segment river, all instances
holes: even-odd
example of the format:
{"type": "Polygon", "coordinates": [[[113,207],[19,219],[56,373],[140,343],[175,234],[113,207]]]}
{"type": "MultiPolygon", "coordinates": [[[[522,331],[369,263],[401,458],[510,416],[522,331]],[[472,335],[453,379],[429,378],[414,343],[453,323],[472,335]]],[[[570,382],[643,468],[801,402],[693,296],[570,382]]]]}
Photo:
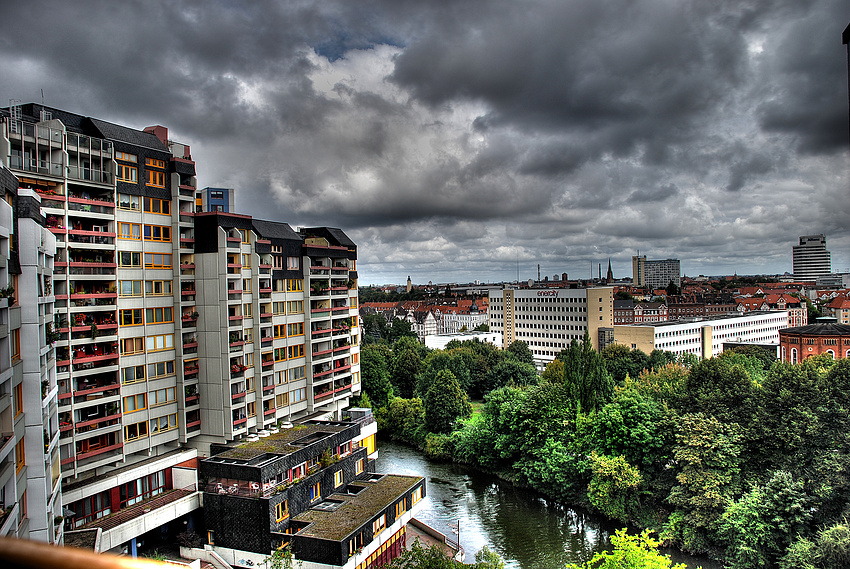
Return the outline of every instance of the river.
{"type": "MultiPolygon", "coordinates": [[[[594,552],[608,548],[608,537],[618,527],[597,516],[578,511],[548,499],[533,491],[516,488],[494,477],[463,466],[430,461],[411,447],[381,441],[376,472],[419,475],[426,477],[427,497],[417,518],[454,539],[459,523],[460,541],[466,553],[466,563],[474,562],[474,554],[486,545],[500,555],[509,569],[563,569],[568,562],[581,563],[591,558],[594,552]]],[[[689,568],[720,569],[719,565],[703,559],[692,558],[677,552],[669,552],[675,561],[687,563],[689,568]]]]}

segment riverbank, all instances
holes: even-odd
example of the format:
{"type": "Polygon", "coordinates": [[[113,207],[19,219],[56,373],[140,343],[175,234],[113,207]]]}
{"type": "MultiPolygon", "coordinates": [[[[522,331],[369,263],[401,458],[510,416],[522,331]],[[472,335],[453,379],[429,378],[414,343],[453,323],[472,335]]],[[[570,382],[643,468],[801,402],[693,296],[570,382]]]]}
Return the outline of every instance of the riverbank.
{"type": "MultiPolygon", "coordinates": [[[[378,472],[425,475],[428,495],[423,511],[416,517],[444,534],[454,537],[460,520],[459,540],[466,552],[467,560],[473,559],[476,552],[486,545],[504,558],[506,567],[513,569],[562,569],[568,563],[581,563],[591,558],[594,552],[607,549],[609,536],[622,526],[580,509],[570,507],[548,498],[531,489],[517,487],[509,480],[465,465],[437,462],[428,459],[419,451],[404,444],[382,441],[379,445],[378,472]]],[[[676,551],[665,551],[677,562],[686,563],[689,568],[720,569],[721,565],[706,559],[687,556],[676,551]]]]}

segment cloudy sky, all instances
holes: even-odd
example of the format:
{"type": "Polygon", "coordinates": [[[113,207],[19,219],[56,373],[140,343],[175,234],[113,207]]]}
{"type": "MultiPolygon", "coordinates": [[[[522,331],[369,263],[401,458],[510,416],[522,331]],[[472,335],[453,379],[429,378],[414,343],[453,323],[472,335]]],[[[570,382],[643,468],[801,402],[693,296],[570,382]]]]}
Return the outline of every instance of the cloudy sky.
{"type": "Polygon", "coordinates": [[[403,282],[499,281],[536,276],[567,272],[571,278],[586,278],[597,264],[612,260],[615,276],[630,276],[632,254],[680,258],[686,275],[777,273],[791,270],[791,247],[801,234],[826,233],[835,271],[850,268],[850,146],[848,142],[848,64],[840,34],[850,21],[848,0],[619,0],[151,1],[32,1],[4,5],[0,53],[0,103],[13,98],[47,105],[139,128],[154,124],[168,126],[171,138],[191,145],[200,186],[236,187],[238,210],[260,218],[343,228],[359,245],[361,284],[403,282]]]}

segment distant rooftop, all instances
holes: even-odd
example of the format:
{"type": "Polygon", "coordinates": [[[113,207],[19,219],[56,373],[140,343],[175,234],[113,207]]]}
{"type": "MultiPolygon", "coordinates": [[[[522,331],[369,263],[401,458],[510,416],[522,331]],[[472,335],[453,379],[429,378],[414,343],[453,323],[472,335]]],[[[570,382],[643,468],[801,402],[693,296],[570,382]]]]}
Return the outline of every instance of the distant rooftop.
{"type": "Polygon", "coordinates": [[[741,318],[761,315],[774,314],[778,311],[751,311],[742,313],[730,312],[719,315],[711,315],[690,317],[673,320],[654,322],[647,322],[628,324],[625,326],[636,327],[659,327],[672,326],[700,322],[708,322],[741,318]]]}
{"type": "Polygon", "coordinates": [[[388,474],[374,476],[370,479],[354,481],[345,488],[350,491],[362,488],[359,492],[338,493],[332,494],[323,502],[293,518],[294,521],[311,524],[298,532],[299,536],[340,541],[371,520],[395,501],[422,481],[422,477],[388,474]]]}

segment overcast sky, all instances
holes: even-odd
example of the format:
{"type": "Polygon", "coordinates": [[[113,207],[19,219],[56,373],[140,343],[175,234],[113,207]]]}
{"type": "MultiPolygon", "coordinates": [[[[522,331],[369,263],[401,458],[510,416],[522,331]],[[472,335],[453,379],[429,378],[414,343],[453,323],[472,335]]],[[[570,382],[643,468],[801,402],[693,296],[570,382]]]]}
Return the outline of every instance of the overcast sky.
{"type": "Polygon", "coordinates": [[[836,271],[850,268],[850,146],[848,142],[848,64],[841,33],[850,21],[848,0],[516,0],[256,1],[37,1],[4,3],[0,39],[0,104],[14,98],[46,105],[138,128],[158,123],[169,128],[170,138],[191,145],[199,186],[235,187],[237,210],[264,219],[340,227],[358,243],[360,284],[415,282],[501,281],[529,277],[567,272],[571,278],[585,278],[611,258],[615,276],[631,276],[631,257],[638,251],[651,259],[680,258],[685,275],[779,273],[791,270],[791,248],[801,234],[825,233],[836,271]]]}

